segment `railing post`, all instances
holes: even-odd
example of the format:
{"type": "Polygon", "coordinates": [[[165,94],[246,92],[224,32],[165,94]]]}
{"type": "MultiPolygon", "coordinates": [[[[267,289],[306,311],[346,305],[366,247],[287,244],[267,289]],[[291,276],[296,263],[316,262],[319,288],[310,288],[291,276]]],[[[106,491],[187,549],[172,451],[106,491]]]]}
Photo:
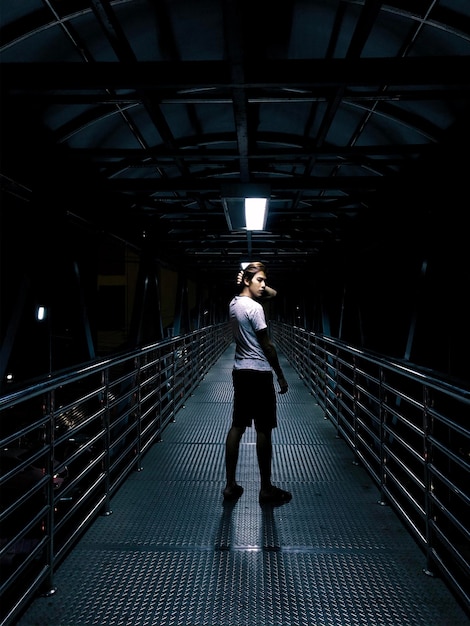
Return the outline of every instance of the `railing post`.
{"type": "MultiPolygon", "coordinates": [[[[334,389],[331,390],[334,392],[335,403],[336,425],[336,438],[341,438],[340,431],[340,402],[339,379],[339,347],[336,347],[333,357],[333,352],[332,350],[331,369],[334,375],[334,389]]],[[[354,451],[356,454],[355,428],[354,430],[354,451]]]]}
{"type": "MultiPolygon", "coordinates": [[[[353,397],[353,404],[352,408],[353,414],[354,451],[354,456],[353,465],[360,466],[359,458],[360,458],[358,451],[358,422],[357,415],[358,411],[357,407],[358,403],[358,389],[357,366],[357,360],[356,355],[352,355],[352,367],[353,397]]],[[[338,408],[339,411],[339,405],[338,408]]]]}
{"type": "Polygon", "coordinates": [[[54,478],[53,480],[55,451],[54,446],[54,436],[55,430],[54,426],[55,414],[54,410],[55,404],[55,391],[53,389],[47,393],[45,407],[48,418],[46,422],[45,444],[48,448],[47,455],[47,461],[45,470],[49,478],[46,489],[46,502],[47,512],[45,526],[45,530],[48,536],[46,554],[46,564],[48,571],[43,587],[42,596],[47,597],[54,595],[57,589],[54,584],[55,543],[54,542],[55,521],[54,504],[54,478]]]}
{"type": "Polygon", "coordinates": [[[141,459],[142,455],[142,389],[141,385],[142,373],[142,360],[143,356],[139,356],[134,360],[136,376],[137,398],[135,414],[136,426],[136,436],[135,459],[135,470],[138,472],[142,471],[141,459]]]}
{"type": "Polygon", "coordinates": [[[384,437],[385,429],[384,425],[386,413],[386,409],[384,405],[383,390],[384,376],[384,372],[383,368],[379,368],[379,390],[378,395],[379,417],[379,442],[380,464],[380,498],[378,502],[381,506],[386,506],[387,502],[384,496],[385,468],[384,447],[384,437]]]}
{"type": "Polygon", "coordinates": [[[171,411],[172,418],[171,421],[174,422],[176,421],[176,417],[175,413],[176,409],[176,397],[175,392],[177,381],[177,342],[175,341],[172,346],[171,354],[172,356],[172,378],[173,382],[172,386],[171,401],[172,406],[171,411]]]}
{"type": "Polygon", "coordinates": [[[101,383],[104,391],[102,392],[101,403],[104,408],[103,417],[104,439],[104,458],[103,462],[104,466],[104,473],[105,477],[104,482],[104,500],[103,515],[106,516],[113,514],[110,505],[110,451],[111,447],[110,442],[110,420],[109,397],[109,371],[107,367],[101,374],[101,383]]]}
{"type": "Polygon", "coordinates": [[[159,411],[157,418],[156,424],[157,432],[156,443],[162,442],[162,387],[164,376],[161,371],[165,368],[162,365],[162,353],[161,348],[157,348],[156,353],[156,368],[158,393],[157,396],[157,404],[159,411]]]}
{"type": "Polygon", "coordinates": [[[431,454],[431,450],[430,435],[432,435],[432,424],[429,413],[428,408],[431,404],[430,390],[427,386],[423,386],[423,427],[424,437],[423,446],[424,468],[424,498],[425,520],[425,539],[426,561],[426,566],[422,571],[427,575],[434,576],[432,565],[432,545],[431,492],[432,488],[431,479],[431,473],[429,470],[429,465],[432,461],[431,454]]]}

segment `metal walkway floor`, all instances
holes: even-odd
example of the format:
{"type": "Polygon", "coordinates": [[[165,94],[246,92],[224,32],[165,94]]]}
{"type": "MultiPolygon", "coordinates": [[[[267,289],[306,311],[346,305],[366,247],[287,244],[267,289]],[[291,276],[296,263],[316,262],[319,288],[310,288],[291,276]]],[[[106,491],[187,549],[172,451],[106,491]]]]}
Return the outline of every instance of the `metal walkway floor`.
{"type": "Polygon", "coordinates": [[[388,626],[468,626],[470,619],[441,579],[424,575],[425,556],[389,507],[378,505],[379,492],[364,469],[354,464],[352,451],[340,437],[285,358],[280,359],[290,386],[288,394],[278,396],[279,427],[274,431],[273,482],[293,492],[292,502],[280,507],[260,507],[254,429],[247,430],[241,445],[238,479],[246,491],[235,504],[224,506],[221,491],[224,485],[224,441],[231,420],[232,398],[231,368],[234,348],[230,345],[165,431],[163,441],[155,444],[144,457],[143,470],[130,476],[112,499],[112,515],[98,518],[57,570],[55,596],[36,598],[17,622],[18,626],[309,626],[388,626]]]}

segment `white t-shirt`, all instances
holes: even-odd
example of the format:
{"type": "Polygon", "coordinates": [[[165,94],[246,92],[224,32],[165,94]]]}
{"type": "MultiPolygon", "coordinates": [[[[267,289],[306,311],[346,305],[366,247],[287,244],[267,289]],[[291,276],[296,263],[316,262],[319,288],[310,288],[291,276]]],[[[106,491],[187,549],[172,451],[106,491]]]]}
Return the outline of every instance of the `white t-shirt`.
{"type": "Polygon", "coordinates": [[[229,313],[233,334],[236,344],[234,364],[234,369],[248,369],[262,371],[270,371],[271,367],[260,345],[256,336],[256,332],[267,328],[264,310],[261,304],[252,298],[245,296],[235,296],[231,301],[229,305],[229,313]]]}

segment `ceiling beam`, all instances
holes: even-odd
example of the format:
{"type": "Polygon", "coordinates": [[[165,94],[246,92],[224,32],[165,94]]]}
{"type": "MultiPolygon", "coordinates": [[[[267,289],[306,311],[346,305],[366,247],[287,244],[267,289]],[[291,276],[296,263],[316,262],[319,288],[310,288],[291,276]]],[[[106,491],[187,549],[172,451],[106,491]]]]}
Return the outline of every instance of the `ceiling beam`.
{"type": "MultiPolygon", "coordinates": [[[[273,178],[255,179],[251,182],[262,185],[270,185],[272,193],[276,191],[339,189],[344,190],[375,190],[392,185],[397,181],[396,177],[367,176],[336,176],[332,177],[273,178]]],[[[222,183],[220,179],[205,178],[201,180],[176,178],[166,179],[128,178],[130,179],[114,179],[106,181],[107,188],[112,191],[132,191],[133,193],[146,192],[154,193],[171,191],[180,192],[214,192],[220,196],[222,183]]],[[[224,180],[225,183],[230,182],[229,178],[224,180]]]]}
{"type": "Polygon", "coordinates": [[[220,61],[150,62],[129,63],[115,62],[79,63],[2,63],[2,88],[45,91],[60,89],[71,91],[87,89],[125,89],[134,88],[159,91],[183,89],[220,88],[285,88],[310,89],[325,87],[377,85],[401,85],[404,91],[409,87],[437,85],[470,85],[470,56],[427,57],[340,59],[288,60],[252,62],[244,68],[244,82],[239,84],[233,80],[230,62],[220,61]]]}

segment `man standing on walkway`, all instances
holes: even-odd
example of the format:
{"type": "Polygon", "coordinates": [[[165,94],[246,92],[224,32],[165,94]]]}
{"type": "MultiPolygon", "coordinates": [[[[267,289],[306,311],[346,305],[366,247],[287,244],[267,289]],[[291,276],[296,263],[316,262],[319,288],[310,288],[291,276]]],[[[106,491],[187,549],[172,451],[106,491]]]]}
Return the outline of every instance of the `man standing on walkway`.
{"type": "Polygon", "coordinates": [[[277,426],[277,407],[273,376],[274,370],[282,394],[288,392],[288,384],[283,375],[276,350],[269,337],[262,301],[277,294],[274,290],[266,285],[266,268],[261,262],[250,263],[245,269],[242,276],[240,293],[231,300],[229,307],[229,314],[236,346],[232,377],[233,375],[234,398],[232,424],[226,439],[226,485],[223,492],[224,499],[236,499],[242,495],[243,487],[236,482],[236,470],[238,461],[240,441],[247,427],[251,427],[253,422],[257,432],[256,448],[260,477],[259,503],[281,504],[291,500],[292,494],[271,484],[272,443],[272,429],[277,426]]]}

